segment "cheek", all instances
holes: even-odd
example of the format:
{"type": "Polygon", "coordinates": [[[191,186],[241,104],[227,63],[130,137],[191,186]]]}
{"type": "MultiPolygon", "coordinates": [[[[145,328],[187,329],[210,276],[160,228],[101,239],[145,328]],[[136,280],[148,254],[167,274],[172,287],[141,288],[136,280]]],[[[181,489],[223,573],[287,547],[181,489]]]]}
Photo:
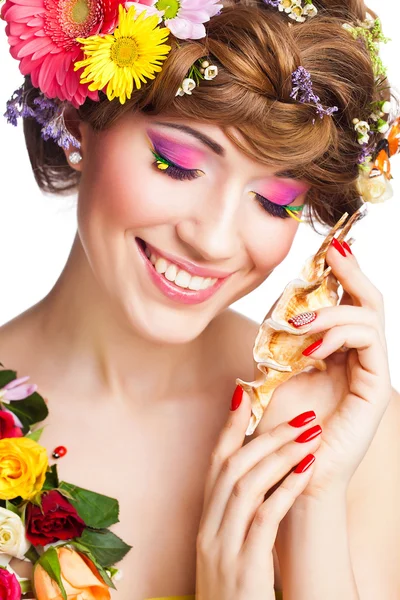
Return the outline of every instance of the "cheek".
{"type": "Polygon", "coordinates": [[[270,217],[266,217],[263,224],[261,219],[257,226],[252,228],[253,234],[249,238],[248,250],[257,271],[261,277],[267,274],[282,262],[289,252],[299,225],[292,219],[281,219],[270,217]]]}
{"type": "Polygon", "coordinates": [[[96,136],[88,148],[88,157],[81,180],[79,198],[79,212],[81,220],[93,222],[105,229],[117,229],[121,233],[130,228],[147,226],[164,221],[168,218],[168,209],[172,205],[165,199],[165,186],[162,174],[160,177],[153,169],[152,164],[153,160],[150,151],[143,151],[143,143],[139,144],[139,137],[115,127],[96,136]]]}

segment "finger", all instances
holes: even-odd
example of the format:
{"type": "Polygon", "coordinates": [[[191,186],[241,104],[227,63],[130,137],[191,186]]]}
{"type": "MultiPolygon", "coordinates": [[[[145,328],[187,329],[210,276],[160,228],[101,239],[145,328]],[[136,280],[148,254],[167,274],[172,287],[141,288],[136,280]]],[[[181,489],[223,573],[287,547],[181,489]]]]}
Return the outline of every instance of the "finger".
{"type": "Polygon", "coordinates": [[[266,492],[289,473],[306,455],[317,450],[321,440],[321,428],[318,424],[309,429],[313,437],[307,442],[300,443],[292,441],[279,448],[261,461],[252,469],[242,477],[237,480],[233,488],[224,512],[220,528],[217,534],[223,540],[222,544],[235,555],[239,552],[243,545],[248,531],[257,509],[264,500],[266,492]]]}
{"type": "MultiPolygon", "coordinates": [[[[295,439],[305,430],[309,429],[310,420],[315,420],[315,412],[308,411],[304,416],[310,419],[302,426],[292,425],[293,421],[281,424],[267,433],[263,434],[252,440],[245,446],[227,458],[219,470],[219,474],[213,488],[203,513],[200,527],[205,537],[209,540],[214,539],[220,529],[229,500],[238,481],[242,478],[261,461],[295,439]]],[[[279,478],[272,481],[267,479],[266,473],[259,489],[259,495],[264,494],[279,478]]],[[[287,473],[291,469],[290,465],[281,476],[287,473]]]]}
{"type": "Polygon", "coordinates": [[[292,319],[291,324],[297,329],[306,333],[317,333],[329,330],[335,326],[352,325],[367,325],[370,327],[375,327],[378,332],[382,345],[386,348],[386,340],[378,312],[368,308],[350,305],[340,305],[336,306],[322,308],[304,315],[298,315],[292,319]],[[300,325],[306,320],[304,316],[307,316],[307,320],[313,320],[308,325],[304,326],[300,325]]]}
{"type": "Polygon", "coordinates": [[[234,393],[236,398],[242,394],[242,400],[239,407],[235,410],[229,412],[227,421],[219,436],[217,443],[211,455],[210,466],[206,479],[204,496],[203,509],[208,505],[209,499],[222,467],[227,459],[238,450],[242,446],[246,436],[246,432],[251,416],[251,402],[247,393],[243,391],[240,386],[236,386],[234,393]]]}
{"type": "MultiPolygon", "coordinates": [[[[327,357],[343,346],[356,349],[361,367],[368,373],[375,377],[388,377],[388,371],[386,349],[382,344],[380,337],[376,328],[365,325],[345,325],[334,327],[328,331],[322,339],[322,344],[313,351],[307,355],[319,360],[327,357]]],[[[371,379],[370,384],[376,387],[376,379],[371,379]]],[[[304,352],[303,353],[307,352],[307,348],[304,352]]]]}
{"type": "Polygon", "coordinates": [[[263,548],[265,554],[272,548],[275,543],[279,525],[290,509],[295,501],[305,489],[312,476],[314,465],[312,464],[304,473],[297,473],[293,472],[289,474],[278,488],[262,504],[257,511],[255,515],[247,536],[242,548],[242,555],[248,563],[253,566],[259,564],[264,554],[259,550],[263,548]]]}
{"type": "Polygon", "coordinates": [[[331,268],[333,273],[345,290],[351,297],[354,305],[365,306],[378,311],[383,312],[383,300],[382,295],[378,290],[361,270],[354,256],[347,253],[344,257],[336,247],[331,245],[326,256],[326,261],[331,268]]]}

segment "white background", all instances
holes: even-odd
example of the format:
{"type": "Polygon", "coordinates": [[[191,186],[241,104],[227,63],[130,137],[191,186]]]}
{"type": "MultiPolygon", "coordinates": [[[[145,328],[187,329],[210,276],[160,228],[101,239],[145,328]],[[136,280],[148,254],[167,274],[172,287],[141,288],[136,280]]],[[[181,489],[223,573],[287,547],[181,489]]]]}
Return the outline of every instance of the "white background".
{"type": "MultiPolygon", "coordinates": [[[[0,324],[4,323],[42,298],[53,286],[67,258],[76,228],[75,209],[75,198],[44,196],[38,189],[34,180],[25,147],[21,124],[16,130],[0,116],[0,253],[1,259],[0,324]]],[[[398,257],[400,206],[400,155],[392,160],[394,197],[382,205],[369,205],[369,216],[355,227],[353,234],[356,239],[353,250],[363,270],[384,295],[386,309],[387,335],[393,385],[400,390],[399,308],[399,271],[398,257]]],[[[307,225],[301,225],[289,256],[262,286],[233,305],[236,310],[260,322],[287,282],[296,276],[306,257],[316,251],[323,238],[314,233],[307,225]]],[[[381,18],[385,35],[393,40],[382,48],[381,54],[392,84],[398,92],[400,86],[400,71],[397,66],[400,53],[400,37],[397,32],[398,11],[395,0],[371,0],[367,3],[381,18]]],[[[4,112],[6,101],[22,81],[17,62],[10,57],[3,24],[0,20],[0,114],[4,112]]]]}

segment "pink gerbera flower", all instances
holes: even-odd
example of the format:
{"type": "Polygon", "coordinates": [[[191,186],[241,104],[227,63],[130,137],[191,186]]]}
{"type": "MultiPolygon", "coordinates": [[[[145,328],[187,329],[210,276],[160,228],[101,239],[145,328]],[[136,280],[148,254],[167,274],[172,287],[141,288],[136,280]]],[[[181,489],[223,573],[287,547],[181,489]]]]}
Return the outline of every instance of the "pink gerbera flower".
{"type": "Polygon", "coordinates": [[[134,5],[139,12],[146,10],[148,14],[158,14],[174,36],[180,39],[199,39],[205,37],[206,33],[204,23],[207,22],[223,8],[223,4],[218,4],[218,0],[138,0],[137,2],[125,1],[125,8],[134,5]]]}
{"type": "Polygon", "coordinates": [[[20,62],[20,70],[23,75],[30,75],[33,85],[38,88],[49,98],[56,98],[69,101],[76,107],[82,104],[87,97],[98,101],[98,92],[88,91],[88,85],[80,83],[80,71],[74,71],[74,63],[84,57],[80,44],[76,41],[77,37],[86,37],[100,33],[108,33],[114,29],[117,21],[119,0],[6,0],[1,11],[1,16],[7,23],[6,32],[10,46],[10,54],[20,62]]]}

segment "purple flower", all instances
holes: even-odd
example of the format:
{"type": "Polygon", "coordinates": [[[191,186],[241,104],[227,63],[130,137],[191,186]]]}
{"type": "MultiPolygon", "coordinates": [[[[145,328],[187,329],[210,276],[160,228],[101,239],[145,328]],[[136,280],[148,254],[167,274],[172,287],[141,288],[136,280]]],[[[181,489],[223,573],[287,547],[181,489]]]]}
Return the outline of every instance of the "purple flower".
{"type": "Polygon", "coordinates": [[[281,0],[264,0],[264,3],[273,7],[276,8],[279,6],[281,0]]]}
{"type": "Polygon", "coordinates": [[[37,389],[37,384],[29,384],[25,383],[31,378],[28,376],[26,377],[18,378],[12,381],[3,387],[0,391],[0,402],[4,402],[9,403],[10,401],[21,400],[25,399],[34,393],[37,389]]]}
{"type": "Polygon", "coordinates": [[[20,117],[24,118],[28,117],[33,118],[42,126],[41,131],[41,135],[44,140],[52,139],[61,147],[67,149],[70,145],[79,148],[80,144],[69,132],[66,127],[63,114],[64,108],[63,104],[55,100],[47,98],[42,92],[33,100],[34,108],[28,106],[24,97],[23,84],[13,93],[11,98],[6,104],[6,111],[4,115],[9,123],[17,127],[17,119],[20,117]]]}
{"type": "MultiPolygon", "coordinates": [[[[292,82],[293,88],[290,97],[302,103],[312,103],[316,105],[317,114],[322,118],[325,114],[329,116],[338,110],[338,106],[328,107],[324,108],[320,102],[319,96],[314,93],[312,85],[311,75],[304,67],[300,66],[292,73],[292,82]]],[[[312,122],[315,123],[315,118],[312,122]]]]}

